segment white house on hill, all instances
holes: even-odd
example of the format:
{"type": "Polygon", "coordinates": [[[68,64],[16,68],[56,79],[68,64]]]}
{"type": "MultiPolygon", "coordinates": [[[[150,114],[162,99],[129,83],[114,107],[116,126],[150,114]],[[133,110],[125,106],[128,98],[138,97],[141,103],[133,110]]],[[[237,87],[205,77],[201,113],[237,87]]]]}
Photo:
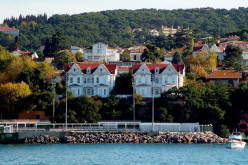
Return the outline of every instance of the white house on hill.
{"type": "Polygon", "coordinates": [[[67,83],[68,87],[67,90],[73,93],[74,96],[86,95],[90,97],[90,96],[99,95],[102,97],[108,97],[113,88],[115,84],[115,79],[117,74],[117,70],[116,65],[106,64],[70,64],[65,66],[65,70],[67,74],[67,83]]]}
{"type": "Polygon", "coordinates": [[[140,64],[138,65],[133,65],[132,67],[133,71],[134,83],[134,87],[135,93],[140,94],[144,97],[152,97],[152,87],[154,87],[154,95],[155,97],[159,97],[162,92],[167,90],[173,87],[177,87],[178,88],[183,86],[183,77],[185,74],[184,65],[170,64],[140,64]],[[154,76],[154,81],[152,81],[152,76],[154,76]]]}
{"type": "Polygon", "coordinates": [[[88,48],[85,48],[83,52],[84,54],[84,59],[90,61],[105,61],[107,64],[110,61],[119,61],[120,59],[120,54],[119,54],[117,49],[115,48],[110,47],[107,45],[103,43],[97,43],[88,48]]]}

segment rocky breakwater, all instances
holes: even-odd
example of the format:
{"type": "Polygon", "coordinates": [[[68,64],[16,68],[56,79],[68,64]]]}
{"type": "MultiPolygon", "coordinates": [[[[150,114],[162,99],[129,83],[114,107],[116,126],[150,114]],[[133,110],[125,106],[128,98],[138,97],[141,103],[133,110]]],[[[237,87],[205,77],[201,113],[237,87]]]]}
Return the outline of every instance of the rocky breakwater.
{"type": "Polygon", "coordinates": [[[36,143],[40,144],[63,143],[214,143],[223,144],[227,142],[227,139],[223,138],[220,137],[214,134],[196,133],[172,133],[168,132],[163,134],[152,136],[148,136],[147,134],[137,133],[72,133],[71,135],[59,137],[46,135],[42,136],[36,136],[23,139],[22,140],[23,143],[29,143],[33,144],[36,143]]]}

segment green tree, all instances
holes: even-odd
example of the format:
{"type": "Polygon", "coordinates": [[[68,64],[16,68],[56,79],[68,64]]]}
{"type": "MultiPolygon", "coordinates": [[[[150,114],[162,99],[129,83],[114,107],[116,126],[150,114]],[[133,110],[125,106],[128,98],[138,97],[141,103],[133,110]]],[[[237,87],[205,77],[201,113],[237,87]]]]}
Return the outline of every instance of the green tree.
{"type": "Polygon", "coordinates": [[[121,60],[128,60],[129,62],[130,58],[130,52],[128,50],[124,50],[121,54],[120,56],[121,60]]]}
{"type": "Polygon", "coordinates": [[[132,74],[130,70],[128,73],[123,73],[117,76],[116,81],[114,88],[112,92],[115,94],[122,94],[120,95],[127,94],[132,94],[132,74]]]}
{"type": "Polygon", "coordinates": [[[54,60],[56,64],[58,69],[63,69],[64,65],[67,64],[69,63],[67,62],[75,62],[76,60],[75,55],[71,52],[68,50],[63,50],[56,54],[54,60]]]}
{"type": "Polygon", "coordinates": [[[8,82],[10,83],[2,84],[0,86],[0,97],[1,101],[0,103],[1,113],[3,116],[3,118],[16,118],[18,115],[18,110],[24,107],[24,105],[20,107],[20,105],[17,105],[17,102],[24,99],[25,98],[32,94],[32,92],[27,84],[23,82],[19,83],[14,83],[8,82]]]}
{"type": "Polygon", "coordinates": [[[182,56],[177,50],[174,55],[172,60],[172,64],[183,64],[184,63],[182,59],[182,56]]]}
{"type": "Polygon", "coordinates": [[[83,62],[83,53],[78,51],[78,52],[75,53],[76,60],[79,62],[83,62]]]}
{"type": "Polygon", "coordinates": [[[22,48],[21,47],[19,40],[19,37],[17,36],[16,35],[15,40],[10,46],[9,50],[12,51],[22,48]]]}
{"type": "Polygon", "coordinates": [[[155,63],[156,61],[161,59],[163,56],[163,55],[160,50],[160,49],[156,47],[156,46],[152,44],[148,44],[147,46],[146,44],[147,49],[145,49],[141,56],[141,60],[145,62],[151,62],[155,63]]]}
{"type": "Polygon", "coordinates": [[[69,49],[70,47],[70,45],[67,38],[64,34],[60,32],[56,32],[56,33],[52,35],[52,37],[47,39],[45,44],[45,48],[43,52],[44,52],[45,57],[54,57],[56,53],[57,53],[62,50],[69,49]]]}
{"type": "Polygon", "coordinates": [[[226,54],[224,58],[224,63],[227,68],[233,68],[237,70],[241,70],[242,69],[242,65],[241,63],[243,58],[242,57],[242,49],[240,47],[231,45],[229,44],[225,50],[225,54],[226,54]]]}

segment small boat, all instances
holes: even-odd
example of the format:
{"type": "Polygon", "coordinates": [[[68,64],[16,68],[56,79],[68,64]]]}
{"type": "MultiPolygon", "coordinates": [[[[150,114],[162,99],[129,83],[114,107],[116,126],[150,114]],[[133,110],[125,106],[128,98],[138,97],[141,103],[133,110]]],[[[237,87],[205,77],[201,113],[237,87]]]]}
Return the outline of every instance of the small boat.
{"type": "Polygon", "coordinates": [[[227,147],[233,149],[242,149],[244,148],[246,144],[243,140],[243,137],[241,132],[233,132],[229,137],[227,144],[227,147]]]}

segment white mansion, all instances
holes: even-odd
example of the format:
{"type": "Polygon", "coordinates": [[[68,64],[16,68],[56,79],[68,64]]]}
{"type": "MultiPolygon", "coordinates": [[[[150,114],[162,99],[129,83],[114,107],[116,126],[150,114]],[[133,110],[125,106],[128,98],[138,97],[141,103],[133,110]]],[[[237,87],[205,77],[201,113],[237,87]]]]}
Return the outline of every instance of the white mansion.
{"type": "Polygon", "coordinates": [[[183,77],[185,74],[184,65],[172,64],[168,63],[170,64],[143,64],[133,65],[133,71],[134,83],[135,93],[140,94],[144,97],[152,97],[152,87],[154,87],[154,95],[155,97],[159,97],[162,92],[167,90],[173,87],[177,87],[178,88],[183,86],[183,77]]]}
{"type": "MultiPolygon", "coordinates": [[[[70,64],[65,66],[65,70],[67,74],[67,79],[68,91],[72,92],[74,96],[86,95],[88,96],[99,95],[102,97],[108,97],[114,86],[117,74],[118,66],[111,64],[70,64]]],[[[183,77],[185,73],[184,69],[184,65],[170,64],[137,64],[139,65],[134,65],[130,68],[133,72],[134,82],[134,89],[135,93],[140,94],[144,97],[152,97],[152,87],[154,87],[154,96],[159,97],[161,92],[165,91],[173,87],[179,87],[183,86],[183,77]],[[154,75],[154,80],[152,83],[151,78],[154,75]]]]}
{"type": "Polygon", "coordinates": [[[99,95],[102,97],[108,97],[113,88],[115,84],[115,79],[117,74],[117,70],[116,65],[106,64],[70,64],[65,66],[65,70],[67,73],[67,79],[68,91],[73,92],[71,93],[75,96],[86,95],[88,96],[99,95]]]}
{"type": "Polygon", "coordinates": [[[84,59],[90,61],[104,61],[108,63],[110,61],[119,61],[120,59],[120,54],[119,54],[117,49],[115,48],[110,47],[107,45],[103,43],[97,43],[88,48],[85,48],[83,52],[84,54],[84,59]]]}

